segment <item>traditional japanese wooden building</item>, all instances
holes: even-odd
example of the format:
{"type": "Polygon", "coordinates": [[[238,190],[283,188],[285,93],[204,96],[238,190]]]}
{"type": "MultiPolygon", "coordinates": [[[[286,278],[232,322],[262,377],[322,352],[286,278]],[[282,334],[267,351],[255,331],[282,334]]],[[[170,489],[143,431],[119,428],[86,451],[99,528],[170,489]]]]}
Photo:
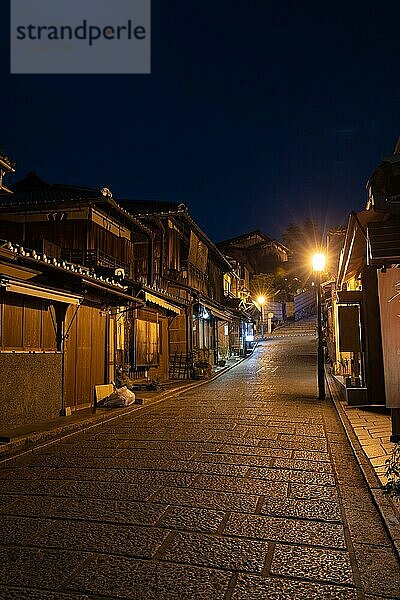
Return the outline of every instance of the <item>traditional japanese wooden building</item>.
{"type": "Polygon", "coordinates": [[[233,313],[233,320],[228,324],[229,339],[228,352],[238,356],[245,356],[250,348],[253,347],[255,338],[255,323],[259,317],[259,312],[254,303],[251,297],[250,286],[250,273],[248,267],[237,259],[227,255],[226,257],[232,267],[233,271],[224,275],[224,304],[233,313]]]}
{"type": "Polygon", "coordinates": [[[226,255],[238,260],[242,264],[246,266],[251,275],[256,274],[261,274],[274,272],[281,264],[288,261],[288,249],[281,243],[269,237],[259,230],[257,230],[226,240],[222,241],[217,244],[218,248],[226,255]]]}
{"type": "Polygon", "coordinates": [[[128,371],[134,378],[147,377],[167,378],[169,366],[168,326],[171,315],[180,314],[181,310],[162,290],[153,290],[158,261],[154,243],[155,232],[127,211],[113,199],[112,194],[107,188],[97,189],[47,183],[32,172],[23,180],[13,185],[13,195],[0,194],[0,236],[26,247],[34,248],[42,255],[57,261],[71,262],[90,272],[94,270],[106,281],[112,277],[118,277],[131,291],[143,308],[132,308],[122,314],[115,324],[119,333],[114,362],[108,368],[109,379],[114,381],[121,370],[128,371]]]}
{"type": "MultiPolygon", "coordinates": [[[[242,270],[245,269],[247,279],[245,283],[241,283],[240,286],[250,290],[250,282],[253,277],[265,274],[276,273],[281,266],[288,263],[288,255],[289,251],[284,245],[268,236],[259,230],[257,230],[226,240],[222,241],[217,244],[218,248],[232,261],[236,262],[242,270]]],[[[258,321],[261,331],[261,323],[268,323],[268,314],[274,314],[273,321],[279,321],[284,320],[285,313],[283,304],[274,302],[272,297],[268,297],[264,305],[258,306],[258,318],[253,314],[252,319],[258,321]]],[[[244,301],[248,302],[249,296],[244,301]]],[[[246,312],[249,313],[249,305],[246,312]]],[[[243,322],[241,329],[245,327],[243,322]]],[[[255,296],[252,300],[256,301],[255,296]]]]}
{"type": "MultiPolygon", "coordinates": [[[[132,200],[123,200],[122,205],[147,227],[154,231],[153,251],[155,258],[155,264],[153,277],[155,286],[162,289],[183,305],[180,314],[174,316],[169,325],[170,376],[189,377],[193,366],[200,361],[214,366],[219,360],[219,350],[225,349],[229,339],[229,333],[225,326],[234,318],[224,303],[224,275],[233,272],[231,264],[191,217],[185,204],[154,202],[143,202],[132,200]]],[[[141,276],[137,270],[137,277],[141,276]]]]}
{"type": "Polygon", "coordinates": [[[118,339],[116,323],[120,314],[140,304],[128,292],[118,278],[103,279],[102,275],[61,259],[50,259],[42,252],[4,240],[0,240],[0,368],[1,390],[0,430],[18,426],[32,422],[56,417],[92,405],[95,385],[105,384],[113,377],[118,339]]]}
{"type": "Polygon", "coordinates": [[[335,350],[333,361],[333,371],[342,376],[348,401],[355,405],[385,405],[392,410],[393,441],[400,441],[400,377],[399,373],[400,337],[399,301],[400,295],[400,174],[400,154],[395,154],[382,161],[368,183],[369,197],[365,211],[350,214],[340,259],[332,301],[330,338],[334,340],[335,350]]]}

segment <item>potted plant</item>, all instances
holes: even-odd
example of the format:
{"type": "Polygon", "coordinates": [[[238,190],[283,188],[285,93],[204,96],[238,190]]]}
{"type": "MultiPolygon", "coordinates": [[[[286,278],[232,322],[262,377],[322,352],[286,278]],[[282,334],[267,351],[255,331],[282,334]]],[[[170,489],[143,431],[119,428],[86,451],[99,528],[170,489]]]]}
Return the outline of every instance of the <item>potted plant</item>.
{"type": "Polygon", "coordinates": [[[393,448],[389,457],[385,462],[385,475],[387,479],[387,483],[383,486],[384,493],[388,494],[398,501],[400,498],[400,442],[395,444],[394,448],[393,448]]]}

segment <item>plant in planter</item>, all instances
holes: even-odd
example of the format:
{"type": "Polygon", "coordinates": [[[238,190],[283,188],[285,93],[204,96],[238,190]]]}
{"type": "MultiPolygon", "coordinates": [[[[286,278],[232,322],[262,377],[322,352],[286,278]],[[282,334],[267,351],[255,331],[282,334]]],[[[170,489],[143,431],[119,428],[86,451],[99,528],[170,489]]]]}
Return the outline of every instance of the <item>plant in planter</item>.
{"type": "Polygon", "coordinates": [[[400,499],[400,443],[397,443],[392,450],[389,458],[385,462],[385,474],[387,478],[387,482],[383,488],[384,493],[388,494],[394,498],[399,501],[400,499]]]}
{"type": "Polygon", "coordinates": [[[219,344],[218,349],[218,366],[223,367],[227,364],[226,363],[228,356],[228,349],[224,346],[220,346],[219,344]]]}
{"type": "Polygon", "coordinates": [[[116,369],[116,387],[119,388],[125,386],[129,388],[134,384],[134,380],[129,376],[130,369],[130,365],[118,365],[116,369]]]}
{"type": "Polygon", "coordinates": [[[194,363],[194,378],[197,379],[210,379],[212,375],[212,368],[211,364],[207,361],[203,360],[200,360],[194,363]]]}

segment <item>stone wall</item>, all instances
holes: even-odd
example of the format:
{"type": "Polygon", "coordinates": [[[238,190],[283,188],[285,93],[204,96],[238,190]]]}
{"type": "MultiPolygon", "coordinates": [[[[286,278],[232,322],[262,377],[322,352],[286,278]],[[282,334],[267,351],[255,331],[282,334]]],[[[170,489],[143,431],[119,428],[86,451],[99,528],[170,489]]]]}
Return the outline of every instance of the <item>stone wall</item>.
{"type": "Polygon", "coordinates": [[[50,353],[46,354],[34,353],[0,353],[0,436],[4,430],[42,420],[54,418],[59,416],[61,405],[61,353],[50,353]]]}

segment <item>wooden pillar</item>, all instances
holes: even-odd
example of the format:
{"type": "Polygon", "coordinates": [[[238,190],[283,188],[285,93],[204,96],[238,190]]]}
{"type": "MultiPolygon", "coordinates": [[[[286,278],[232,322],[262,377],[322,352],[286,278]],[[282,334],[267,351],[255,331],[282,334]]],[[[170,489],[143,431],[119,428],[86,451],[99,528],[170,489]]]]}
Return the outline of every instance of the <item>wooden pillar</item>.
{"type": "Polygon", "coordinates": [[[61,399],[60,416],[66,416],[65,397],[65,332],[65,322],[67,310],[69,305],[65,303],[60,303],[58,302],[54,304],[54,308],[56,320],[56,343],[57,351],[61,351],[61,399]]]}
{"type": "Polygon", "coordinates": [[[154,258],[154,243],[153,238],[149,236],[148,241],[148,245],[147,268],[147,285],[151,287],[153,285],[154,281],[154,266],[153,262],[154,258]]]}

